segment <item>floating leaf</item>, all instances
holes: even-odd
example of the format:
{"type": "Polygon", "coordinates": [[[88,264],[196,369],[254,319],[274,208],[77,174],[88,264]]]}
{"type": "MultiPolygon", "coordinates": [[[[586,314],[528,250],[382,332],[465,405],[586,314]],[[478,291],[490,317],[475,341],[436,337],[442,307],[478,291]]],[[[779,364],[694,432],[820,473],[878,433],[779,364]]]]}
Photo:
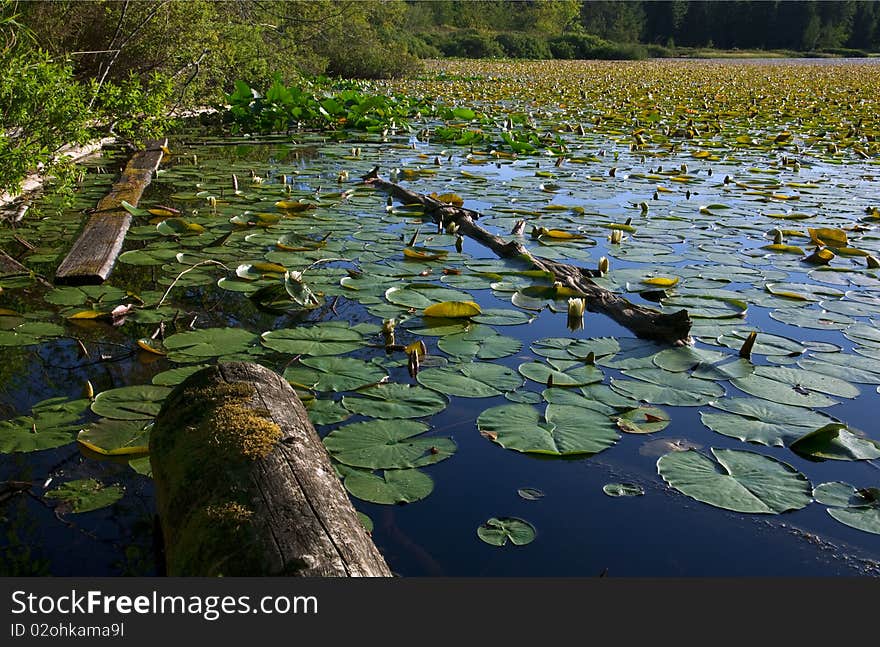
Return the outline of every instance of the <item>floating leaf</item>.
{"type": "Polygon", "coordinates": [[[328,399],[324,399],[312,398],[306,405],[308,415],[311,422],[315,425],[322,425],[338,423],[350,418],[352,414],[341,406],[338,402],[328,399]]]}
{"type": "Polygon", "coordinates": [[[472,301],[456,302],[447,301],[429,306],[423,312],[423,317],[452,318],[468,318],[482,313],[480,306],[472,301]]]}
{"type": "Polygon", "coordinates": [[[141,420],[123,420],[103,419],[90,424],[77,435],[77,442],[90,450],[103,455],[112,456],[146,454],[149,450],[149,436],[152,423],[141,420]]]}
{"type": "Polygon", "coordinates": [[[343,396],[342,401],[343,406],[353,413],[366,416],[386,419],[395,418],[413,418],[431,415],[445,409],[448,404],[446,397],[422,386],[415,386],[393,383],[388,383],[370,387],[359,391],[357,396],[343,396]]]}
{"type": "Polygon", "coordinates": [[[620,413],[617,419],[617,428],[626,433],[641,434],[646,434],[655,433],[661,431],[667,427],[670,421],[669,415],[661,409],[654,407],[643,406],[620,413]]]}
{"type": "Polygon", "coordinates": [[[192,358],[203,358],[235,354],[244,351],[256,344],[258,336],[240,328],[209,328],[173,334],[164,340],[164,348],[176,355],[192,358]]]}
{"type": "Polygon", "coordinates": [[[298,326],[294,328],[281,329],[263,333],[262,338],[263,345],[279,352],[295,355],[313,355],[317,356],[332,355],[338,355],[358,349],[363,345],[363,335],[353,328],[325,323],[321,323],[310,326],[298,326]]]}
{"type": "Polygon", "coordinates": [[[835,423],[830,423],[822,427],[807,433],[791,443],[790,448],[797,453],[815,458],[837,460],[868,460],[880,458],[880,443],[860,436],[850,431],[845,424],[835,423]]]}
{"type": "Polygon", "coordinates": [[[171,389],[167,387],[150,385],[122,387],[101,392],[95,398],[91,405],[91,410],[97,415],[116,420],[145,420],[155,417],[158,413],[166,396],[170,393],[171,389]]]}
{"type": "Polygon", "coordinates": [[[374,503],[392,505],[410,503],[426,498],[433,490],[433,480],[427,475],[417,469],[405,469],[401,470],[386,470],[380,475],[353,469],[344,479],[344,486],[353,497],[374,503]]]}
{"type": "Polygon", "coordinates": [[[477,528],[477,535],[483,542],[495,546],[505,546],[509,540],[511,544],[518,546],[526,545],[534,541],[536,534],[535,528],[528,522],[522,519],[514,517],[505,517],[497,518],[493,517],[486,521],[477,528]]]}
{"type": "Polygon", "coordinates": [[[531,380],[547,386],[581,386],[601,382],[604,376],[601,370],[595,366],[587,365],[582,362],[563,360],[548,359],[547,363],[535,361],[520,364],[518,368],[519,373],[531,380]]]}
{"type": "Polygon", "coordinates": [[[543,417],[533,406],[522,404],[507,404],[485,410],[478,416],[477,425],[482,434],[503,447],[521,452],[556,455],[594,454],[615,444],[620,437],[613,422],[606,416],[598,412],[576,406],[549,404],[543,417]]]}
{"type": "Polygon", "coordinates": [[[657,462],[658,473],[672,487],[692,498],[716,507],[746,513],[776,514],[805,507],[811,502],[812,489],[806,477],[791,466],[776,459],[749,451],[711,448],[715,461],[694,449],[664,455],[657,462]]]}
{"type": "Polygon", "coordinates": [[[787,383],[753,374],[742,378],[735,378],[730,381],[735,387],[748,394],[778,403],[809,408],[818,408],[832,406],[839,402],[824,395],[787,383]]]}
{"type": "Polygon", "coordinates": [[[467,331],[442,337],[438,342],[438,347],[444,352],[457,358],[495,359],[505,357],[519,352],[522,346],[521,342],[513,338],[497,334],[490,327],[474,327],[467,331]]]}
{"type": "Polygon", "coordinates": [[[621,497],[640,496],[645,494],[644,488],[640,485],[631,483],[610,483],[603,486],[603,491],[606,495],[614,497],[621,497]]]}
{"type": "Polygon", "coordinates": [[[401,469],[427,466],[449,458],[456,451],[456,444],[449,438],[426,437],[416,438],[429,429],[427,424],[409,420],[399,420],[392,425],[383,421],[372,420],[350,424],[334,430],[324,438],[323,442],[335,460],[350,466],[374,469],[401,469]]]}
{"type": "Polygon", "coordinates": [[[827,509],[828,514],[838,521],[853,528],[874,534],[880,534],[880,491],[876,488],[857,489],[846,483],[834,482],[821,484],[814,489],[813,495],[818,502],[832,507],[827,509]]]}
{"type": "Polygon", "coordinates": [[[438,368],[431,368],[420,371],[417,376],[418,383],[446,395],[475,398],[498,396],[508,391],[512,391],[522,385],[522,378],[513,370],[504,366],[483,362],[476,362],[468,364],[438,368]]]}
{"type": "Polygon", "coordinates": [[[378,383],[387,377],[386,371],[376,364],[358,359],[347,357],[317,356],[301,358],[299,364],[287,368],[284,373],[284,379],[300,384],[306,384],[319,391],[352,391],[369,385],[378,383]]]}
{"type": "Polygon", "coordinates": [[[76,433],[82,428],[79,421],[89,405],[89,400],[85,399],[72,400],[62,397],[57,397],[41,401],[34,405],[29,416],[21,416],[8,420],[0,421],[0,453],[29,452],[55,448],[74,442],[76,433]]]}
{"type": "Polygon", "coordinates": [[[65,508],[73,513],[83,513],[110,506],[122,498],[124,492],[121,486],[117,485],[106,486],[93,479],[81,479],[67,482],[43,495],[47,498],[60,500],[65,508]]]}
{"type": "Polygon", "coordinates": [[[525,487],[527,488],[519,488],[517,491],[517,495],[524,499],[529,500],[538,500],[544,497],[544,493],[540,490],[535,488],[525,487]]]}

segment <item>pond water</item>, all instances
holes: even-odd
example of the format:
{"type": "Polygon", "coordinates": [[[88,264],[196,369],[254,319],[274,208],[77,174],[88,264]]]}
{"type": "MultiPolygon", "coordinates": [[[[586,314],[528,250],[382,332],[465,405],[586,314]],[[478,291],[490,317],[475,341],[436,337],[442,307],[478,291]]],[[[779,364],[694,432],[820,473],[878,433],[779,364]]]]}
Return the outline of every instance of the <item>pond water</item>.
{"type": "MultiPolygon", "coordinates": [[[[176,383],[183,375],[165,371],[232,358],[262,362],[300,387],[321,435],[373,417],[387,430],[401,411],[430,426],[424,436],[455,452],[446,460],[383,464],[388,470],[416,465],[433,483],[406,505],[386,505],[357,498],[366,465],[343,430],[329,444],[357,508],[372,520],[374,539],[394,571],[405,576],[598,576],[877,575],[880,558],[876,500],[868,489],[880,485],[875,413],[880,395],[880,279],[865,259],[880,255],[875,98],[860,66],[830,67],[829,101],[847,101],[832,111],[812,85],[792,86],[809,64],[784,68],[750,65],[764,79],[749,86],[728,63],[565,66],[445,67],[449,76],[482,78],[468,83],[471,106],[489,116],[500,101],[536,152],[516,155],[485,140],[465,146],[435,141],[436,121],[413,122],[412,132],[220,138],[189,131],[171,139],[172,154],[142,200],[140,211],[108,290],[44,291],[20,277],[2,277],[0,400],[9,439],[0,453],[0,481],[33,482],[31,494],[3,494],[2,574],[106,575],[154,573],[152,484],[141,453],[111,450],[143,446],[152,404],[143,390],[113,403],[101,393],[127,386],[176,383]],[[484,215],[477,223],[504,238],[524,218],[523,242],[535,255],[595,269],[604,256],[611,267],[595,282],[645,306],[691,312],[696,355],[646,345],[603,314],[586,312],[581,329],[568,327],[567,298],[552,299],[548,282],[467,239],[442,232],[421,214],[357,183],[375,165],[417,193],[455,194],[484,215]],[[86,480],[121,489],[113,505],[80,514],[46,494],[66,482],[86,480]],[[500,547],[481,541],[476,528],[492,517],[519,517],[535,527],[534,542],[500,547]],[[750,474],[718,481],[725,468],[672,465],[674,452],[680,457],[763,456],[750,474]],[[382,376],[413,388],[434,414],[418,416],[407,397],[394,395],[387,406],[365,398],[382,376]],[[385,352],[380,326],[393,317],[397,345],[423,340],[428,350],[416,379],[409,374],[405,352],[385,352]],[[420,312],[433,302],[473,300],[483,312],[469,321],[424,320],[420,312]],[[51,397],[77,402],[87,381],[103,405],[71,405],[72,418],[43,420],[33,406],[51,397]],[[522,451],[555,424],[569,434],[570,447],[604,447],[599,453],[566,452],[559,436],[551,453],[522,451]],[[739,512],[729,492],[743,483],[774,509],[763,515],[739,512]],[[61,435],[43,447],[21,440],[22,429],[45,420],[61,435]],[[93,429],[102,416],[115,421],[134,406],[144,413],[102,435],[93,429]],[[832,482],[852,484],[844,503],[813,487],[832,482]],[[74,313],[107,313],[123,302],[137,305],[123,321],[74,313]],[[791,443],[831,422],[841,425],[796,451],[791,443]],[[602,488],[613,483],[633,484],[642,496],[609,496],[602,488]],[[819,244],[835,254],[827,265],[801,261],[819,244]],[[288,293],[278,266],[300,272],[314,299],[288,278],[288,293]],[[750,362],[736,360],[749,331],[759,332],[750,362]],[[116,455],[101,455],[74,441],[82,428],[93,444],[116,455]],[[770,94],[789,80],[785,102],[770,94]],[[404,259],[406,246],[429,257],[404,259]],[[307,344],[294,331],[314,331],[307,344]]],[[[90,164],[82,192],[70,209],[37,204],[34,216],[0,237],[7,250],[17,235],[38,245],[24,261],[51,277],[83,214],[107,188],[121,159],[109,155],[90,164]]],[[[462,86],[432,78],[398,86],[460,104],[462,86]]],[[[488,117],[454,127],[497,134],[505,119],[488,117]]],[[[379,465],[372,445],[366,463],[379,465]]]]}

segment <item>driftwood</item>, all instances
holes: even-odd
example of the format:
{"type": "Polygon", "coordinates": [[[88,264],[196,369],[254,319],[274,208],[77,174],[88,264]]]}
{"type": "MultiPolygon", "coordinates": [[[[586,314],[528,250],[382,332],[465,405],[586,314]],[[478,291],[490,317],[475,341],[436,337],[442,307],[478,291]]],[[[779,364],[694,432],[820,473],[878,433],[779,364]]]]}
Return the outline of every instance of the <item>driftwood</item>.
{"type": "Polygon", "coordinates": [[[59,284],[100,284],[108,278],[121,251],[132,217],[122,206],[123,200],[136,206],[161,161],[167,140],[148,141],[144,150],[137,153],[130,159],[120,178],[113,186],[109,194],[99,202],[96,209],[90,216],[81,234],[56,272],[55,282],[59,284]]]}
{"type": "Polygon", "coordinates": [[[251,576],[274,575],[311,576],[391,576],[390,570],[357,515],[331,465],[328,454],[291,386],[279,375],[257,364],[232,362],[204,369],[189,377],[167,397],[151,431],[150,454],[168,576],[251,576]]]}
{"type": "Polygon", "coordinates": [[[689,333],[692,321],[685,309],[667,315],[653,309],[632,303],[623,297],[595,284],[590,278],[599,275],[598,271],[582,268],[533,255],[520,241],[514,240],[508,242],[474,223],[481,216],[479,212],[445,203],[425,194],[419,194],[379,177],[377,167],[362,178],[365,183],[383,191],[405,204],[419,204],[435,222],[445,225],[455,223],[458,233],[476,241],[490,249],[501,258],[517,258],[527,262],[537,269],[550,272],[561,285],[577,293],[585,299],[588,310],[605,314],[640,337],[660,342],[682,345],[690,342],[689,333]]]}
{"type": "MultiPolygon", "coordinates": [[[[11,274],[15,273],[32,274],[31,270],[0,249],[0,273],[7,273],[11,274]]],[[[50,283],[42,277],[38,275],[34,275],[35,280],[38,285],[44,288],[51,287],[50,283]]]]}

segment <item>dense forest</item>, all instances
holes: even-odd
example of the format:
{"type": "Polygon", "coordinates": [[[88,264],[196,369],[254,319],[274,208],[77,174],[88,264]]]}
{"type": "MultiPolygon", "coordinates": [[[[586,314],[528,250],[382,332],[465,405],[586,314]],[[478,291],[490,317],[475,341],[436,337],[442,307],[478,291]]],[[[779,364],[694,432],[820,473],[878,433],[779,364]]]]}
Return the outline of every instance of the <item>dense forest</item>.
{"type": "Polygon", "coordinates": [[[0,0],[0,190],[15,190],[27,171],[53,163],[58,146],[108,133],[131,142],[167,129],[167,118],[183,109],[222,104],[238,79],[253,87],[268,87],[277,76],[283,83],[311,83],[320,77],[365,78],[399,77],[418,72],[421,59],[443,57],[557,59],[634,59],[671,56],[712,56],[722,49],[772,49],[786,55],[829,56],[864,56],[880,49],[880,3],[860,1],[710,1],[450,0],[314,0],[291,2],[260,0],[80,0],[32,1],[0,0]]]}

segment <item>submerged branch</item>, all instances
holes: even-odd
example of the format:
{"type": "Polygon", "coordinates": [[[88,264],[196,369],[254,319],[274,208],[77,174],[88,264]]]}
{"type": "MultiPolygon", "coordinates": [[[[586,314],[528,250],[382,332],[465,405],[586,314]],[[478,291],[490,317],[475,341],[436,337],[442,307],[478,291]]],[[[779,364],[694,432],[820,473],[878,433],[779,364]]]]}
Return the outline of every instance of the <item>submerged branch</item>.
{"type": "Polygon", "coordinates": [[[430,196],[417,193],[379,177],[377,167],[362,178],[365,183],[387,193],[405,204],[420,204],[434,221],[442,225],[454,222],[458,227],[458,233],[472,239],[490,249],[501,258],[522,259],[537,269],[551,273],[559,284],[580,294],[586,301],[587,309],[607,315],[639,337],[676,345],[688,344],[691,340],[689,333],[692,322],[686,310],[665,314],[653,309],[632,303],[625,298],[595,284],[591,279],[600,275],[600,271],[582,268],[533,255],[523,244],[516,240],[506,241],[476,224],[481,214],[472,210],[444,203],[430,196]]]}

